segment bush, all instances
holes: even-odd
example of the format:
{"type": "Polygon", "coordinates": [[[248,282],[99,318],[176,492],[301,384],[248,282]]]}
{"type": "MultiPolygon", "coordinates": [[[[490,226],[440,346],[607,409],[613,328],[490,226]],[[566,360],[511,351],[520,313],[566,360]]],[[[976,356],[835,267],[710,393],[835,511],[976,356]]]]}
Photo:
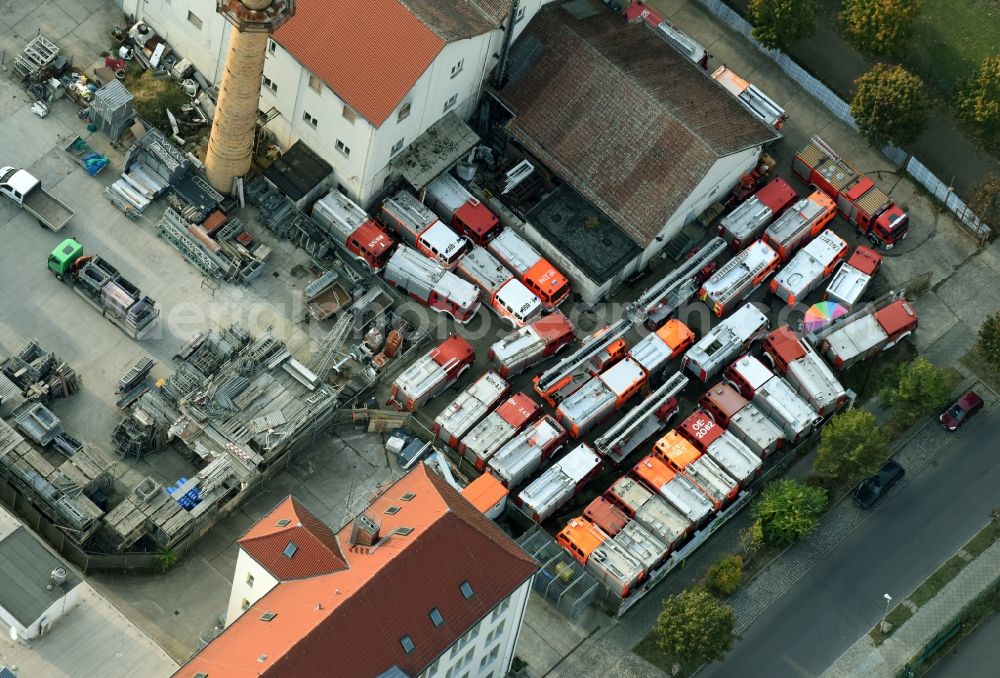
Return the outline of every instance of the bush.
{"type": "Polygon", "coordinates": [[[731,647],[735,629],[735,614],[732,608],[721,604],[714,596],[702,589],[689,589],[664,600],[663,607],[652,633],[660,649],[667,654],[685,661],[707,662],[721,659],[724,653],[731,647]]]}
{"type": "Polygon", "coordinates": [[[926,127],[929,115],[930,98],[921,79],[900,66],[877,64],[855,81],[856,91],[851,103],[850,111],[861,133],[874,146],[880,148],[887,143],[902,147],[916,140],[926,127]]]}
{"type": "Polygon", "coordinates": [[[720,595],[729,596],[736,592],[742,582],[743,576],[743,558],[738,555],[731,554],[723,556],[710,567],[707,574],[707,585],[708,589],[720,595]]]}
{"type": "Polygon", "coordinates": [[[957,98],[957,106],[961,117],[980,126],[987,131],[1000,131],[1000,53],[984,59],[975,75],[966,82],[961,88],[957,98]]]}
{"type": "Polygon", "coordinates": [[[986,360],[995,368],[1000,368],[1000,310],[993,315],[987,317],[981,326],[978,333],[978,347],[980,352],[986,360]]]}
{"type": "Polygon", "coordinates": [[[795,43],[815,33],[815,0],[750,0],[748,7],[748,16],[753,25],[752,36],[764,46],[774,49],[786,50],[795,43]]]}
{"type": "Polygon", "coordinates": [[[798,542],[810,533],[816,526],[827,503],[827,492],[821,488],[811,487],[792,479],[786,479],[772,483],[766,487],[754,509],[754,517],[761,522],[763,540],[767,544],[774,546],[786,546],[798,542]]]}
{"type": "Polygon", "coordinates": [[[860,51],[875,54],[898,56],[904,53],[911,35],[913,22],[922,5],[922,0],[844,0],[840,17],[847,39],[860,51]]]}
{"type": "Polygon", "coordinates": [[[764,544],[762,526],[760,520],[755,520],[740,532],[739,537],[740,545],[744,553],[746,562],[748,563],[753,561],[762,549],[764,544]]]}
{"type": "Polygon", "coordinates": [[[821,436],[814,468],[820,475],[833,481],[853,483],[876,472],[888,457],[889,436],[885,430],[879,427],[873,413],[860,409],[850,409],[833,416],[821,432],[821,436]]]}

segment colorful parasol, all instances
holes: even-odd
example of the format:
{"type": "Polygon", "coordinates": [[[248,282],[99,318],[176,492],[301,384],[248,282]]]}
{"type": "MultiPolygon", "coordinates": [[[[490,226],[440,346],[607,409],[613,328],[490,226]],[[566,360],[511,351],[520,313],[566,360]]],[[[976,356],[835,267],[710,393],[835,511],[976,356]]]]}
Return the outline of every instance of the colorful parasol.
{"type": "Polygon", "coordinates": [[[828,301],[824,301],[813,305],[805,313],[803,322],[805,333],[814,332],[826,326],[834,320],[847,314],[847,308],[837,303],[828,301]]]}

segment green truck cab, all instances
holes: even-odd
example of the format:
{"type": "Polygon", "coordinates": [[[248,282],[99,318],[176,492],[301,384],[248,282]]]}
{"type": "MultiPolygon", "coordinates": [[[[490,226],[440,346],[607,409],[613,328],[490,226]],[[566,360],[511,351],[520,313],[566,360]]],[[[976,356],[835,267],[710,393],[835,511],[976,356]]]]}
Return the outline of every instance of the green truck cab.
{"type": "Polygon", "coordinates": [[[57,277],[61,279],[69,273],[73,265],[83,254],[83,246],[72,238],[64,240],[58,247],[56,247],[48,257],[48,267],[57,277]]]}

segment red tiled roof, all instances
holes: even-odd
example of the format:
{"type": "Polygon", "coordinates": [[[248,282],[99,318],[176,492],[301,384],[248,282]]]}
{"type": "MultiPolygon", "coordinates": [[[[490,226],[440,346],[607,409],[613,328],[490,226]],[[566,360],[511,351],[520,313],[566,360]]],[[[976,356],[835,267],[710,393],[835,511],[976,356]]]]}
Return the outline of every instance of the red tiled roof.
{"type": "Polygon", "coordinates": [[[446,43],[402,5],[399,0],[298,0],[295,15],[276,31],[274,39],[361,115],[375,125],[380,126],[396,108],[446,43]]]}
{"type": "Polygon", "coordinates": [[[331,529],[302,506],[290,495],[250,529],[236,543],[279,581],[302,579],[345,569],[347,565],[336,536],[331,529]]]}
{"type": "MultiPolygon", "coordinates": [[[[229,677],[268,675],[304,678],[335,675],[375,676],[395,665],[410,675],[416,675],[496,605],[524,583],[539,567],[518,545],[444,481],[421,464],[378,496],[367,512],[381,523],[381,535],[390,537],[375,549],[346,548],[346,570],[307,579],[280,583],[174,675],[190,678],[199,672],[229,677]],[[435,628],[428,614],[433,607],[440,611],[444,624],[435,628]],[[405,635],[411,636],[415,650],[406,655],[399,640],[405,635]],[[467,600],[459,589],[464,580],[471,586],[474,595],[467,600]],[[259,619],[263,611],[276,613],[269,623],[259,619]],[[401,527],[413,528],[408,536],[394,533],[401,527]],[[400,509],[391,514],[384,513],[391,505],[400,509]]],[[[352,529],[349,523],[337,535],[346,544],[352,529]]]]}

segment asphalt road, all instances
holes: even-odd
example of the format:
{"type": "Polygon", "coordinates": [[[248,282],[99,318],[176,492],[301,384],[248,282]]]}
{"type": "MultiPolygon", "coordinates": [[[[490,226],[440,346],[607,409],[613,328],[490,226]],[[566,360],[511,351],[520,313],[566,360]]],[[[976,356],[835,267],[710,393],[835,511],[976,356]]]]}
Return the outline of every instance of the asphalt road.
{"type": "MultiPolygon", "coordinates": [[[[896,487],[874,511],[873,516],[844,538],[824,559],[797,582],[749,628],[722,662],[707,666],[698,677],[765,676],[772,678],[817,676],[882,618],[885,592],[900,601],[942,562],[950,557],[989,520],[990,509],[1000,506],[1000,454],[989,439],[1000,434],[1000,407],[974,420],[930,465],[904,485],[896,487]]],[[[982,640],[984,656],[998,657],[995,632],[993,646],[982,640]]],[[[974,671],[956,675],[982,675],[974,671]]]]}
{"type": "Polygon", "coordinates": [[[940,661],[926,674],[926,678],[969,678],[974,676],[989,675],[997,670],[1000,665],[1000,643],[997,642],[1000,637],[1000,614],[995,614],[974,631],[974,633],[960,642],[952,653],[940,661]]]}

